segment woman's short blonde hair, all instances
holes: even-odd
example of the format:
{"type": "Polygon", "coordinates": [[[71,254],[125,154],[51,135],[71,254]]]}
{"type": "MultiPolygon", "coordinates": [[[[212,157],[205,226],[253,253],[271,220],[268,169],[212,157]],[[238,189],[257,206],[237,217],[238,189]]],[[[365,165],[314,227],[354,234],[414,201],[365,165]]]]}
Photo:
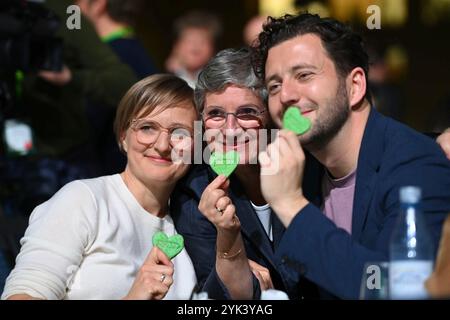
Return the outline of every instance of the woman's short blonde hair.
{"type": "Polygon", "coordinates": [[[114,130],[119,147],[123,152],[122,143],[123,135],[130,125],[133,119],[137,117],[142,118],[147,116],[153,112],[158,107],[160,112],[173,107],[178,107],[182,105],[186,105],[190,106],[196,111],[193,98],[193,89],[183,80],[175,75],[167,74],[156,74],[145,78],[133,85],[122,98],[117,109],[114,125],[114,130]]]}

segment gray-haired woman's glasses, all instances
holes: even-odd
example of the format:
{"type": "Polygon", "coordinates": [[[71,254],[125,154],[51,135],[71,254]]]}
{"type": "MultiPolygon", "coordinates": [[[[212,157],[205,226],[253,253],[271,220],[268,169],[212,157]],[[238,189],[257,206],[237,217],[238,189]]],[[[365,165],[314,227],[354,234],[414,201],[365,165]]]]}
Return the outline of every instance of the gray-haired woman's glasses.
{"type": "Polygon", "coordinates": [[[246,107],[241,107],[235,112],[227,112],[220,108],[212,108],[205,110],[202,114],[203,120],[206,127],[214,129],[218,129],[223,127],[226,123],[229,115],[233,115],[237,120],[238,124],[243,128],[247,129],[252,128],[257,128],[262,126],[263,114],[267,111],[264,109],[259,109],[255,107],[245,106],[246,107]]]}

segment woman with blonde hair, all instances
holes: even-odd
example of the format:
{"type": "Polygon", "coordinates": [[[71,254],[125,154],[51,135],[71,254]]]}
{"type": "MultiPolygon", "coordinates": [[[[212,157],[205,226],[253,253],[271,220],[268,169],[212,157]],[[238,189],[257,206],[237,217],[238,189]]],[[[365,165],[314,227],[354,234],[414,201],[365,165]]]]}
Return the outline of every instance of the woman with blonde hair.
{"type": "Polygon", "coordinates": [[[155,75],[146,78],[137,83],[128,91],[119,104],[115,124],[116,137],[120,147],[127,155],[127,164],[123,173],[86,180],[77,180],[66,185],[49,200],[36,207],[31,216],[14,269],[8,277],[2,297],[6,299],[188,299],[197,281],[191,260],[184,249],[171,261],[160,249],[152,245],[152,236],[159,230],[170,236],[177,234],[170,216],[169,197],[176,183],[188,170],[189,164],[173,160],[173,155],[182,156],[192,148],[194,123],[198,116],[193,101],[193,92],[186,82],[172,75],[155,75]]]}

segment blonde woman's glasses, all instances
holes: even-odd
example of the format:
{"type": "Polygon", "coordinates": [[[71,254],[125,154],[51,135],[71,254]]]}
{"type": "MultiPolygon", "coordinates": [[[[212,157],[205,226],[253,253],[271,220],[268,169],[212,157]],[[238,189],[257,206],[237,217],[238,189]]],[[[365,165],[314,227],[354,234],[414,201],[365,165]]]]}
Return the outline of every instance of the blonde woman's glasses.
{"type": "Polygon", "coordinates": [[[163,131],[168,134],[170,140],[170,144],[174,147],[178,145],[192,142],[193,133],[191,129],[185,127],[179,126],[174,126],[167,128],[163,127],[157,122],[146,119],[132,119],[130,127],[131,129],[136,132],[137,141],[142,144],[146,144],[149,145],[155,143],[163,131]]]}

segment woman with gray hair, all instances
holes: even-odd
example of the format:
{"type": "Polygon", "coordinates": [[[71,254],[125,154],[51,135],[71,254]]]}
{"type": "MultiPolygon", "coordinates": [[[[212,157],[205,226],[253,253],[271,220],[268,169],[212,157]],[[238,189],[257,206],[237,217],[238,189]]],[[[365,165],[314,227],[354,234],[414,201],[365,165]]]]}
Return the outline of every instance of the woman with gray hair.
{"type": "Polygon", "coordinates": [[[178,231],[186,238],[186,248],[193,260],[198,280],[202,290],[207,291],[210,297],[216,299],[232,298],[237,299],[259,298],[261,289],[275,288],[286,291],[281,276],[276,270],[274,259],[274,251],[285,229],[265,201],[260,191],[260,168],[257,161],[258,147],[268,142],[266,135],[270,120],[265,103],[266,92],[262,84],[253,71],[251,64],[250,49],[227,49],[220,52],[207,64],[200,74],[194,93],[196,106],[202,117],[208,151],[224,152],[233,151],[239,153],[239,164],[229,178],[214,173],[209,165],[195,165],[188,176],[180,182],[171,199],[174,221],[178,231]],[[227,286],[228,292],[222,283],[232,284],[227,286]]]}

